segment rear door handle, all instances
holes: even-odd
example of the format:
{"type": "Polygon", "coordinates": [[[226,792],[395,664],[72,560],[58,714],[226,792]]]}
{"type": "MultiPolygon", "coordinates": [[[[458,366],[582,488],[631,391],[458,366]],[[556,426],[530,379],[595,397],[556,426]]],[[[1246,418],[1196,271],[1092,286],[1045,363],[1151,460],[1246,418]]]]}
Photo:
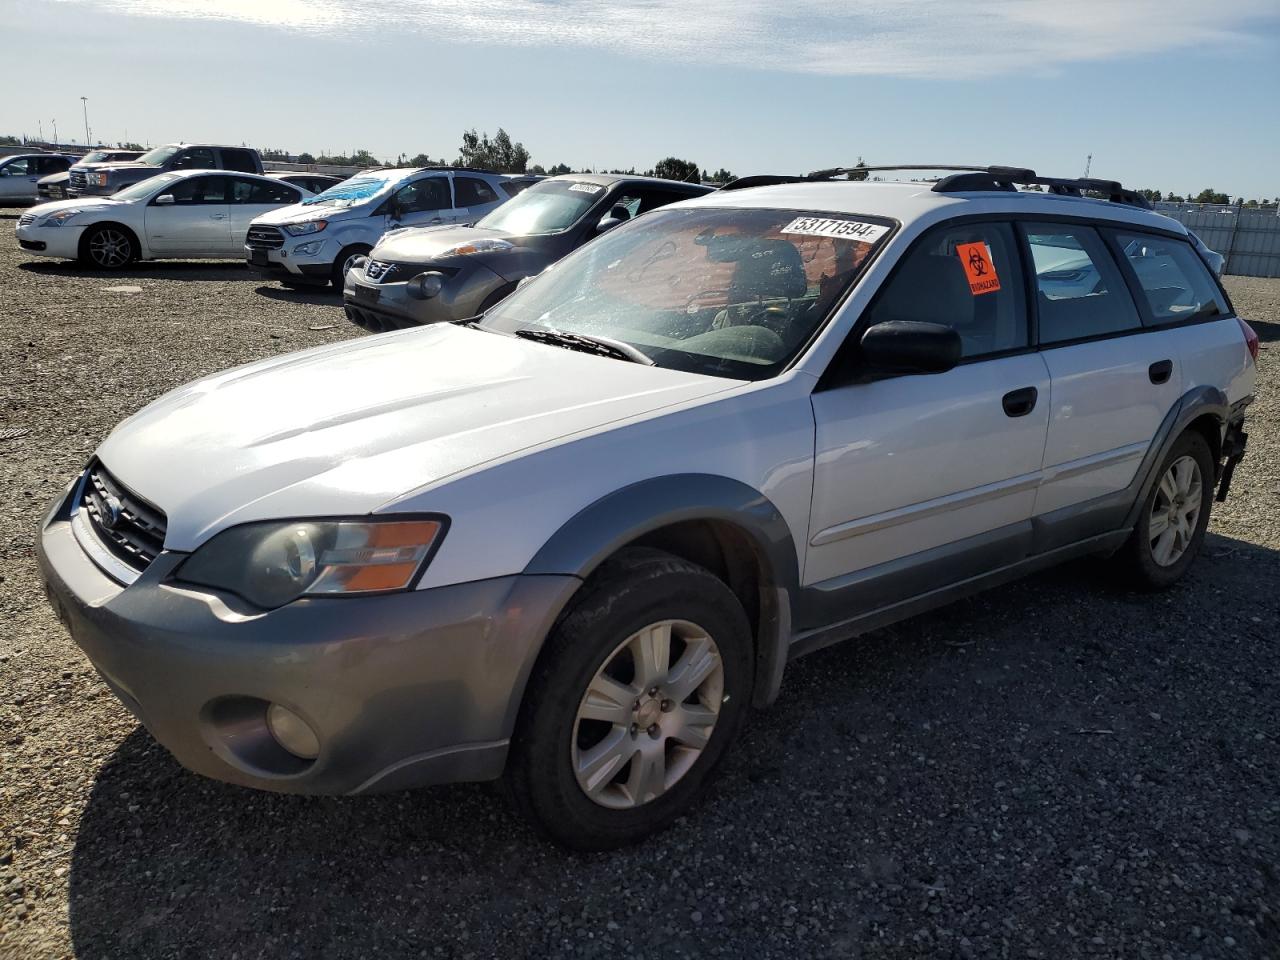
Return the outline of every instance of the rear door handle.
{"type": "Polygon", "coordinates": [[[1152,363],[1149,367],[1149,377],[1151,384],[1160,385],[1168,382],[1171,376],[1173,368],[1173,362],[1167,359],[1152,363]]]}
{"type": "Polygon", "coordinates": [[[1038,397],[1038,390],[1034,387],[1026,387],[1006,393],[1002,399],[1003,408],[1007,416],[1013,418],[1025,416],[1034,410],[1038,397]]]}

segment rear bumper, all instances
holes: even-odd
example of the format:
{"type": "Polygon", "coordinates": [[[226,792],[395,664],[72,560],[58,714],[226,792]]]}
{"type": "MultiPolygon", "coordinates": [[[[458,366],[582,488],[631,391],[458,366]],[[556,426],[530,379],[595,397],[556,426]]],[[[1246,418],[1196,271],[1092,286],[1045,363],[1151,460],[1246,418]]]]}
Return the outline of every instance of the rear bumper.
{"type": "Polygon", "coordinates": [[[1254,399],[1250,396],[1234,404],[1224,434],[1222,448],[1223,460],[1217,480],[1216,502],[1223,502],[1227,498],[1236,467],[1243,459],[1247,451],[1248,435],[1244,428],[1245,415],[1244,410],[1254,399]]]}
{"type": "Polygon", "coordinates": [[[171,574],[186,555],[165,552],[127,588],[106,576],[87,556],[72,534],[66,497],[52,510],[37,539],[38,565],[51,602],[78,645],[121,700],[186,768],[219,780],[278,792],[344,794],[389,790],[443,782],[493,779],[501,774],[521,694],[545,633],[578,581],[570,577],[513,576],[422,591],[355,599],[306,599],[266,613],[233,606],[235,600],[173,583],[171,574]],[[293,756],[274,739],[265,722],[269,703],[285,705],[309,724],[321,745],[314,761],[293,756]]]}

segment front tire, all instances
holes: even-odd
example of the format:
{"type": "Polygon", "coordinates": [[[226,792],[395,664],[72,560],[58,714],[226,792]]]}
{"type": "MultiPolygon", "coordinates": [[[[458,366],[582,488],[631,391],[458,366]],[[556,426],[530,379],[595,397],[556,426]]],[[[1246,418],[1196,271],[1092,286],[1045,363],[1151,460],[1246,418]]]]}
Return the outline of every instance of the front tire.
{"type": "Polygon", "coordinates": [[[82,262],[91,267],[103,270],[119,270],[127,266],[139,256],[138,242],[129,230],[114,224],[99,224],[87,230],[80,242],[79,257],[82,262]]]}
{"type": "Polygon", "coordinates": [[[366,256],[372,251],[370,246],[357,244],[344,248],[335,259],[331,274],[331,282],[334,289],[341,293],[345,285],[345,275],[350,265],[357,257],[366,256]]]}
{"type": "Polygon", "coordinates": [[[1157,479],[1144,504],[1132,534],[1116,557],[1128,579],[1140,589],[1164,589],[1179,580],[1190,566],[1203,543],[1212,505],[1215,473],[1213,457],[1207,442],[1198,432],[1189,431],[1178,438],[1159,468],[1157,479]]]}
{"type": "Polygon", "coordinates": [[[751,629],[742,605],[726,585],[704,568],[657,550],[631,547],[605,563],[583,587],[574,604],[550,636],[530,683],[513,739],[508,781],[516,805],[544,832],[567,847],[601,851],[633,843],[668,826],[695,803],[745,719],[753,676],[751,629]]]}

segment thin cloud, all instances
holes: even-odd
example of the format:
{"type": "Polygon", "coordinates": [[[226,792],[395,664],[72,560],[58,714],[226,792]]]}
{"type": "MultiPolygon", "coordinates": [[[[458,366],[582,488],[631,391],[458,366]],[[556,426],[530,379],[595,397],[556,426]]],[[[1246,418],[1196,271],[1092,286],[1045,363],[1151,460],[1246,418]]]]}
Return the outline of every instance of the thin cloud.
{"type": "Polygon", "coordinates": [[[392,30],[420,32],[437,39],[496,45],[594,49],[644,58],[838,76],[871,75],[931,78],[964,78],[1050,71],[1067,64],[1196,49],[1255,45],[1257,24],[1280,19],[1274,0],[1120,0],[876,0],[842,4],[837,0],[462,0],[263,0],[63,0],[135,16],[223,20],[310,33],[372,38],[392,30]]]}

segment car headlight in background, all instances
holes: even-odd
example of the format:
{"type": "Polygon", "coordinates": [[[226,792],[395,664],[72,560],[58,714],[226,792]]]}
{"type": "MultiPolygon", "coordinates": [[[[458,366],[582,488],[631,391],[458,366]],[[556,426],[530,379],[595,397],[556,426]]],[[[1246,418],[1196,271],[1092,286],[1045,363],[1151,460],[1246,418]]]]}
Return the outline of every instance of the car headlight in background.
{"type": "Polygon", "coordinates": [[[107,186],[109,181],[109,175],[104,172],[96,174],[96,182],[98,186],[107,186]]]}
{"type": "Polygon", "coordinates": [[[316,254],[324,244],[325,240],[316,240],[295,246],[292,251],[292,256],[311,256],[316,254]]]}
{"type": "Polygon", "coordinates": [[[55,227],[59,227],[84,211],[77,209],[71,209],[69,210],[61,210],[47,215],[39,221],[39,226],[55,227]]]}
{"type": "Polygon", "coordinates": [[[439,272],[431,271],[417,275],[406,282],[406,292],[411,296],[418,299],[426,300],[438,295],[444,284],[445,276],[439,272]]]}
{"type": "Polygon", "coordinates": [[[284,224],[283,229],[292,236],[305,236],[323,231],[327,226],[327,221],[322,219],[292,224],[284,224]]]}
{"type": "Polygon", "coordinates": [[[189,557],[176,572],[177,580],[232,592],[260,607],[274,609],[305,595],[340,596],[408,590],[443,535],[445,523],[442,519],[351,521],[308,520],[246,524],[218,534],[189,557]]]}
{"type": "Polygon", "coordinates": [[[515,245],[508,241],[495,238],[486,238],[457,244],[441,252],[440,256],[454,256],[471,255],[479,253],[499,252],[512,249],[515,245]]]}

